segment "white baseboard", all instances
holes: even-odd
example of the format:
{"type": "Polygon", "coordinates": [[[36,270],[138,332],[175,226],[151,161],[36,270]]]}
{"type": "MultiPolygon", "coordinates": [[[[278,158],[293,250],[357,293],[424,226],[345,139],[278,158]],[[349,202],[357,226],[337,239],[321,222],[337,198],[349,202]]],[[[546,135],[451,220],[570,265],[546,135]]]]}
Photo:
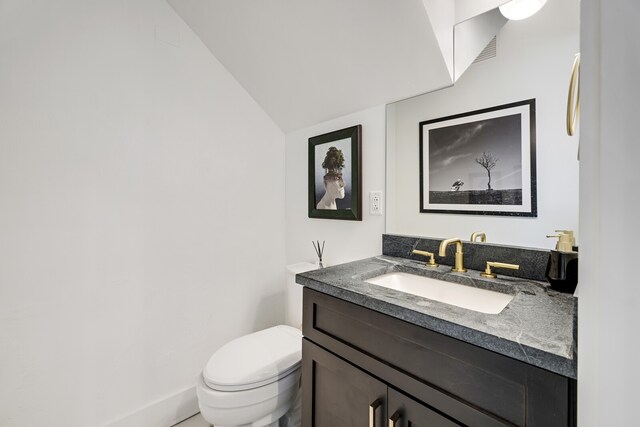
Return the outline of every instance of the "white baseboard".
{"type": "Polygon", "coordinates": [[[170,427],[198,413],[199,411],[195,385],[193,386],[152,403],[133,412],[117,420],[105,424],[101,427],[170,427]]]}

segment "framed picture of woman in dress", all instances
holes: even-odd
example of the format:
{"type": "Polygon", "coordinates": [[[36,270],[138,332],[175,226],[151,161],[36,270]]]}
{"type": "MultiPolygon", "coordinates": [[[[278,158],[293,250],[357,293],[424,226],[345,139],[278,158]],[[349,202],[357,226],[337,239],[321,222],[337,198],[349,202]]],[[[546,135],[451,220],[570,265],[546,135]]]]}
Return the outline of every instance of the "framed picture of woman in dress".
{"type": "Polygon", "coordinates": [[[362,217],[361,172],[361,124],[352,127],[309,138],[308,153],[309,163],[308,217],[313,218],[338,219],[360,221],[362,217]]]}

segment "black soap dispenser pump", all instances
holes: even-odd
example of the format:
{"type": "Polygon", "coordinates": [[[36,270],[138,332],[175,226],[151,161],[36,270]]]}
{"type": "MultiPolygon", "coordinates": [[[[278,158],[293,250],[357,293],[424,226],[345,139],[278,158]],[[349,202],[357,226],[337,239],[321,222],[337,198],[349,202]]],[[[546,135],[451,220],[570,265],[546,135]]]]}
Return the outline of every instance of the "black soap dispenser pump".
{"type": "Polygon", "coordinates": [[[555,250],[551,250],[546,272],[546,277],[552,288],[560,292],[569,293],[574,293],[578,282],[578,253],[575,249],[575,239],[572,231],[566,230],[562,230],[559,235],[546,236],[552,238],[558,238],[555,250]]]}

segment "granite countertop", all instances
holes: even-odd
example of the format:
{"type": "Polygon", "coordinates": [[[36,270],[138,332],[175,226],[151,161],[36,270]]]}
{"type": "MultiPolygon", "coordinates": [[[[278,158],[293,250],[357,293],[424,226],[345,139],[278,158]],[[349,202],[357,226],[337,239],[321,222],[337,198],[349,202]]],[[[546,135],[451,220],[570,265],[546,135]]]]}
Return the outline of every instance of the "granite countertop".
{"type": "Polygon", "coordinates": [[[296,282],[310,288],[452,337],[576,380],[577,297],[552,290],[546,282],[525,279],[498,275],[498,279],[487,279],[480,276],[478,271],[470,270],[466,273],[453,273],[450,266],[442,265],[435,269],[425,267],[424,262],[382,255],[371,258],[303,273],[296,276],[296,282]],[[513,299],[500,314],[485,314],[375,285],[365,281],[393,270],[437,278],[448,281],[514,295],[513,299]]]}

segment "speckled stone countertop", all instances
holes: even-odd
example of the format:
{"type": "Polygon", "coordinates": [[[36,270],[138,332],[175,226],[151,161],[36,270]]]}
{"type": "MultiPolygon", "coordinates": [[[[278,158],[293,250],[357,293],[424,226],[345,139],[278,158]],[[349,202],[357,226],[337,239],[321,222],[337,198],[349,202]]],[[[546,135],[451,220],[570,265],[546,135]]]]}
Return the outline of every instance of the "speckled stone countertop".
{"type": "Polygon", "coordinates": [[[570,378],[576,379],[577,300],[574,296],[554,291],[544,282],[498,275],[498,279],[486,279],[480,276],[478,271],[470,270],[466,273],[452,273],[451,267],[442,265],[435,269],[425,267],[423,262],[383,255],[296,275],[296,282],[310,288],[452,337],[570,378]],[[513,299],[500,314],[485,314],[368,283],[367,280],[392,271],[397,271],[438,278],[443,280],[514,295],[513,299]]]}

